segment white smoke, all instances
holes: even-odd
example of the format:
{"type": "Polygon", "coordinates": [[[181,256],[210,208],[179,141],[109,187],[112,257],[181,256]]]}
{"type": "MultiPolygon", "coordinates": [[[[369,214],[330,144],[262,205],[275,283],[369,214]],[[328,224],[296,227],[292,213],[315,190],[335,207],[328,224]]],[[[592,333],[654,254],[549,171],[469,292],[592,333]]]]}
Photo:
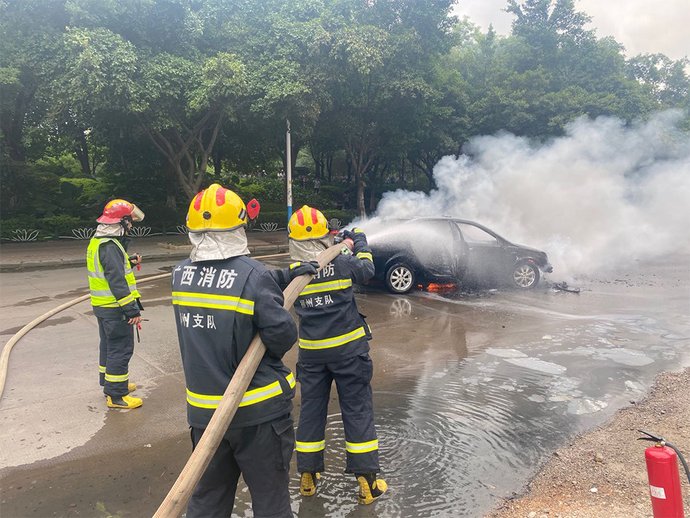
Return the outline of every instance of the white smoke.
{"type": "Polygon", "coordinates": [[[473,138],[464,149],[465,155],[443,157],[435,167],[434,173],[437,189],[428,194],[401,190],[385,193],[378,207],[376,216],[386,218],[444,215],[474,220],[484,224],[511,241],[539,248],[547,252],[558,278],[613,269],[637,261],[676,251],[688,251],[690,242],[690,136],[676,129],[680,113],[669,111],[658,114],[647,122],[629,126],[614,118],[578,119],[567,127],[566,135],[544,144],[534,145],[527,139],[508,134],[473,138]]]}

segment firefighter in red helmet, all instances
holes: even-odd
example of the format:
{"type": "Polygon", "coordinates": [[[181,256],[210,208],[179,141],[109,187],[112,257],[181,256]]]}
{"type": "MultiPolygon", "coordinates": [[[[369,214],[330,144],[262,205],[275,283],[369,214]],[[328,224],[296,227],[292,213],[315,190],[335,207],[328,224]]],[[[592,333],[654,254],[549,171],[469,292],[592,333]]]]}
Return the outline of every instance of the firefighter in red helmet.
{"type": "Polygon", "coordinates": [[[91,303],[98,322],[100,339],[99,356],[99,382],[105,392],[107,407],[128,409],[141,407],[142,399],[128,395],[136,389],[136,385],[129,381],[129,364],[134,348],[134,326],[140,324],[142,307],[132,267],[141,263],[141,256],[127,253],[128,236],[134,222],[143,220],[145,214],[134,204],[122,199],[115,199],[107,203],[102,214],[97,220],[99,224],[89,244],[86,257],[91,303]]]}

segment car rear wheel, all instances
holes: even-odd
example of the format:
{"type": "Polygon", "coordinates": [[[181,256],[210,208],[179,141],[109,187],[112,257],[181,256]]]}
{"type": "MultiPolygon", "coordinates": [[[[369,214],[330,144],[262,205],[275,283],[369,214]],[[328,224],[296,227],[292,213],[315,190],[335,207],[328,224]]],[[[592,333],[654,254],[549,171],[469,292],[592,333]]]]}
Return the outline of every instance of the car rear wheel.
{"type": "Polygon", "coordinates": [[[513,282],[516,287],[520,289],[527,289],[534,288],[538,283],[540,279],[540,275],[539,268],[532,263],[526,261],[517,264],[513,271],[513,282]]]}
{"type": "Polygon", "coordinates": [[[406,293],[411,290],[415,282],[415,274],[411,267],[403,263],[397,263],[388,269],[385,279],[388,290],[393,293],[398,294],[406,293]]]}

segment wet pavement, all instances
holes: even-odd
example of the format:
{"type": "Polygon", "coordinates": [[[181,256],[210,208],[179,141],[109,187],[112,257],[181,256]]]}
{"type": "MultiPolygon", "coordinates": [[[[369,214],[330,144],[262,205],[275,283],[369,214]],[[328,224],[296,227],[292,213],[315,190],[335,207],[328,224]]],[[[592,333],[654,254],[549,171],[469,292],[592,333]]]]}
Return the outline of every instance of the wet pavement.
{"type": "MultiPolygon", "coordinates": [[[[293,509],[298,516],[483,516],[499,499],[520,490],[551,452],[578,432],[604,422],[618,408],[641,398],[658,372],[690,365],[690,273],[687,255],[638,266],[626,273],[579,280],[580,295],[558,291],[546,285],[529,292],[503,291],[428,293],[394,296],[376,288],[362,288],[357,301],[373,331],[374,391],[383,473],[392,490],[373,506],[358,506],[354,480],[345,474],[342,423],[333,391],[327,431],[327,470],[318,496],[308,499],[299,498],[293,457],[293,509]]],[[[83,516],[150,516],[161,502],[188,458],[190,447],[185,418],[184,388],[167,279],[141,285],[147,321],[130,367],[131,377],[141,386],[136,395],[144,398],[144,408],[128,411],[107,411],[97,381],[97,326],[87,303],[82,303],[51,318],[19,341],[12,354],[5,393],[0,403],[0,515],[4,517],[83,516]]],[[[1,274],[0,339],[5,343],[20,327],[42,313],[83,293],[83,271],[77,267],[1,274]]],[[[251,517],[248,490],[241,484],[234,515],[251,517]]],[[[139,277],[163,272],[172,261],[146,262],[139,277]]],[[[286,363],[294,369],[296,350],[287,354],[286,363]]],[[[280,257],[266,261],[272,265],[285,264],[280,257]]],[[[295,401],[295,418],[299,412],[299,395],[295,401]]]]}

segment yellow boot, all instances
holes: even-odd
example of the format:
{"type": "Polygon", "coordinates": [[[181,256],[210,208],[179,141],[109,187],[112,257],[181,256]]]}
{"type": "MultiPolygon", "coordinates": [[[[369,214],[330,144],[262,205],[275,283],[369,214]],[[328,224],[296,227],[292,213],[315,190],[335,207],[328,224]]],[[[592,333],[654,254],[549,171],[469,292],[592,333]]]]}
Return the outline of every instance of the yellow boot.
{"type": "Polygon", "coordinates": [[[110,408],[114,408],[131,409],[141,407],[143,403],[142,399],[125,395],[120,398],[116,397],[107,396],[107,406],[110,408]]]}
{"type": "Polygon", "coordinates": [[[137,390],[137,386],[135,383],[131,382],[129,382],[128,385],[128,391],[129,393],[133,392],[137,390]]]}
{"type": "Polygon", "coordinates": [[[357,480],[359,484],[360,488],[359,498],[358,499],[360,504],[370,504],[387,491],[388,487],[386,483],[383,479],[377,479],[375,473],[368,473],[366,474],[356,474],[357,480]]]}
{"type": "Polygon", "coordinates": [[[320,478],[320,473],[315,473],[305,472],[301,474],[300,487],[300,494],[307,497],[312,496],[316,494],[317,486],[317,482],[320,478]]]}

